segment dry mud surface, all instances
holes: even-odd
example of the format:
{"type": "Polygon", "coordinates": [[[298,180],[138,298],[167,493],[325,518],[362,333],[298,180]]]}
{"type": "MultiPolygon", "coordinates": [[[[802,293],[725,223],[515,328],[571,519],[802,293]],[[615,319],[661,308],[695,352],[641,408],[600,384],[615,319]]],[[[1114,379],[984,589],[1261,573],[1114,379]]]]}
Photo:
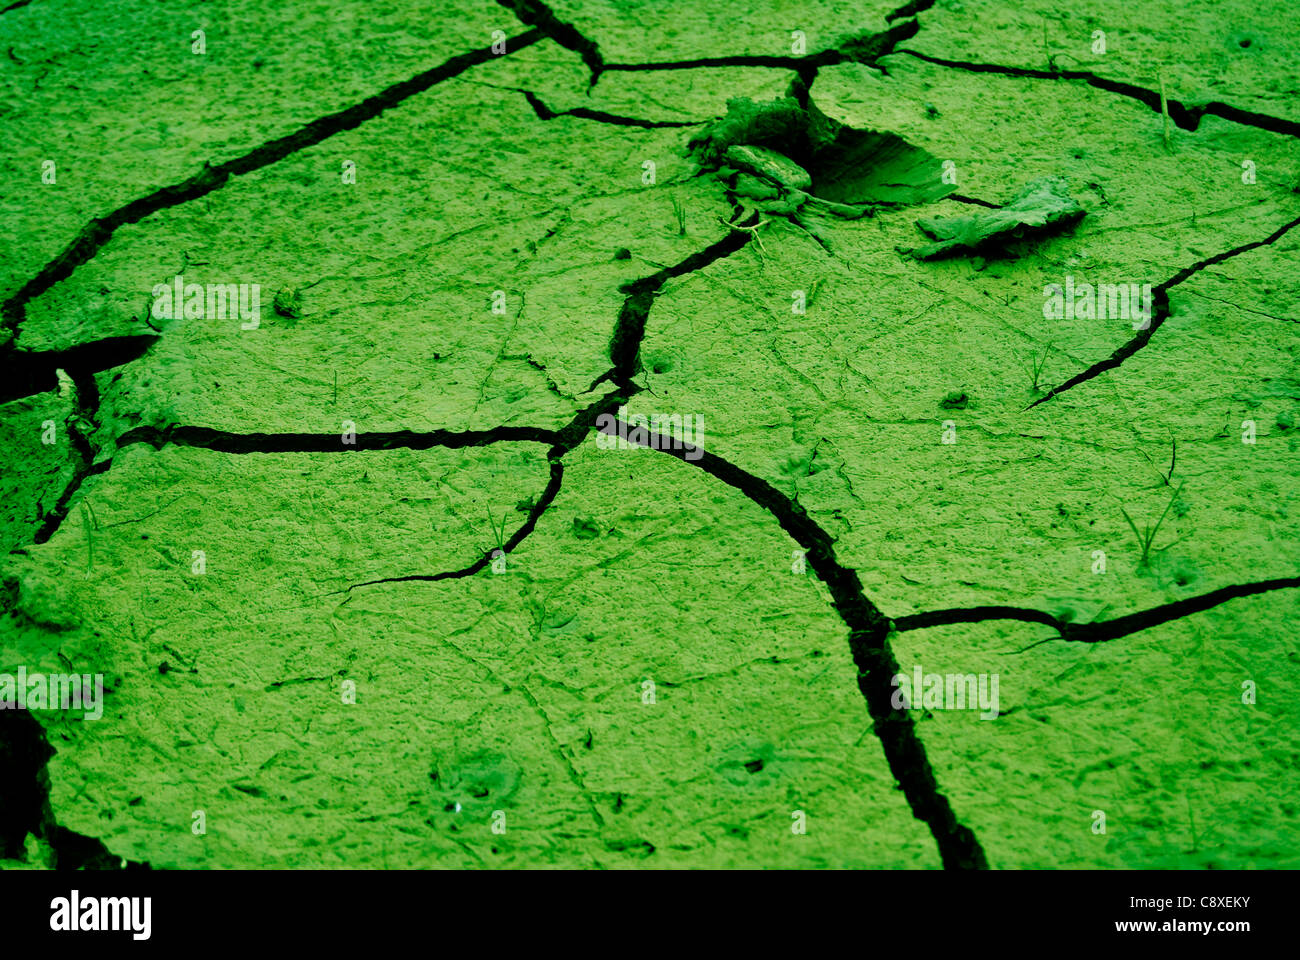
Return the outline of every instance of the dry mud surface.
{"type": "Polygon", "coordinates": [[[754,2],[742,20],[724,6],[693,2],[307,0],[197,4],[31,0],[0,13],[3,350],[0,674],[103,674],[102,718],[50,708],[0,712],[0,852],[6,867],[637,867],[1300,867],[1297,494],[1300,36],[1290,3],[754,2]],[[808,193],[754,191],[744,169],[700,165],[700,149],[737,98],[788,102],[833,130],[873,131],[914,161],[916,195],[843,215],[824,211],[829,152],[817,152],[808,193]],[[1025,186],[1061,177],[1083,217],[926,260],[918,221],[996,216],[1025,186]],[[1148,284],[1150,319],[1046,314],[1045,286],[1148,284]],[[159,313],[157,296],[180,274],[186,284],[259,284],[260,318],[159,313]],[[941,701],[894,709],[895,675],[996,677],[999,700],[989,715],[941,701]],[[696,446],[608,445],[601,429],[660,413],[696,419],[696,446]]]}

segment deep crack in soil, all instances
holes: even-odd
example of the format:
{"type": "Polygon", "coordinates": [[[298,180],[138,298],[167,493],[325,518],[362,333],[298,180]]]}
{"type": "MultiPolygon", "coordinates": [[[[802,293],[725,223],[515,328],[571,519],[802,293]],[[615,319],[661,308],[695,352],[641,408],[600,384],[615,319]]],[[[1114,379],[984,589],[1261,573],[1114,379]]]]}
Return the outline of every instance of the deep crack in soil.
{"type": "MultiPolygon", "coordinates": [[[[1064,641],[1091,643],[1110,641],[1199,613],[1235,599],[1300,587],[1300,577],[1272,578],[1218,589],[1109,619],[1077,624],[1029,607],[989,604],[940,609],[889,618],[867,596],[857,571],[836,557],[836,538],[800,502],[757,474],[709,450],[695,458],[652,435],[644,444],[692,465],[761,508],[802,548],[845,628],[859,689],[889,767],[914,817],[926,824],[947,869],[985,869],[989,864],[984,848],[942,791],[911,714],[890,705],[899,664],[891,646],[891,634],[939,626],[1009,620],[1048,626],[1064,641]]],[[[462,53],[364,100],[172,185],[154,191],[89,222],[66,247],[0,305],[9,340],[0,350],[1,403],[43,395],[59,387],[56,370],[66,371],[75,388],[75,404],[66,425],[75,456],[70,477],[51,511],[39,518],[31,542],[45,544],[57,533],[88,478],[108,473],[114,461],[92,445],[101,402],[95,374],[140,361],[164,336],[109,337],[51,351],[26,351],[19,346],[28,305],[101,253],[118,228],[211,194],[237,176],[257,171],[373,119],[394,106],[497,56],[490,47],[462,53]]],[[[509,443],[545,444],[549,478],[522,521],[498,549],[509,555],[533,534],[564,487],[564,459],[600,429],[598,422],[647,389],[638,382],[651,312],[670,281],[705,271],[747,247],[757,228],[757,215],[676,263],[618,286],[624,296],[608,342],[609,369],[586,388],[611,387],[558,429],[512,425],[475,430],[403,430],[359,432],[348,442],[328,433],[237,432],[184,424],[135,425],[113,439],[117,451],[138,444],[192,448],[232,455],[462,449],[509,443]]],[[[505,41],[510,53],[548,39],[578,56],[589,73],[589,97],[604,73],[761,67],[795,72],[806,95],[821,68],[844,64],[876,65],[884,55],[903,54],[953,70],[1037,79],[1080,81],[1166,112],[1177,126],[1194,132],[1206,115],[1285,136],[1300,135],[1300,124],[1215,102],[1190,106],[1140,87],[1078,70],[1042,70],[949,60],[898,48],[922,28],[917,16],[934,3],[917,0],[885,15],[890,27],[805,56],[738,54],[633,63],[610,62],[595,42],[538,0],[499,0],[530,30],[505,41]]],[[[50,810],[47,764],[54,752],[38,722],[25,712],[0,713],[0,765],[17,788],[0,797],[0,840],[5,858],[20,858],[29,833],[48,843],[57,867],[116,867],[121,863],[101,843],[58,825],[50,810]]],[[[1143,348],[1170,315],[1168,291],[1203,270],[1246,252],[1275,244],[1300,222],[1298,217],[1266,236],[1196,262],[1154,288],[1155,311],[1148,326],[1106,358],[1064,381],[1025,408],[1030,409],[1121,364],[1143,348]]],[[[540,122],[568,116],[641,131],[694,126],[696,121],[644,120],[590,107],[552,108],[536,91],[515,86],[540,122]]],[[[489,567],[493,551],[466,566],[441,572],[397,575],[350,584],[348,588],[469,578],[489,567]]],[[[548,723],[553,748],[602,829],[606,821],[548,723]]],[[[961,193],[947,199],[994,209],[997,205],[961,193]]],[[[535,711],[545,715],[543,706],[523,687],[535,711]]]]}

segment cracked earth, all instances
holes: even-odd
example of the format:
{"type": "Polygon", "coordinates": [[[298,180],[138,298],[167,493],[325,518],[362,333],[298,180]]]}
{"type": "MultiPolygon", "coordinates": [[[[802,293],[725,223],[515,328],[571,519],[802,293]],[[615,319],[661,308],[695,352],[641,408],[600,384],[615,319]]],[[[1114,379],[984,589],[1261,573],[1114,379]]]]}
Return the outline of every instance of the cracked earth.
{"type": "Polygon", "coordinates": [[[0,711],[0,854],[6,867],[265,866],[1295,867],[1300,760],[1296,433],[1300,393],[1294,338],[1300,188],[1297,38],[1285,3],[1091,4],[948,2],[751,4],[744,22],[704,4],[455,0],[432,11],[393,1],[197,6],[33,0],[0,13],[5,99],[0,427],[5,443],[0,671],[104,673],[105,713],[0,711]],[[691,146],[731,137],[735,100],[782,101],[807,127],[811,188],[756,191],[737,154],[691,146]],[[930,260],[916,254],[927,218],[993,218],[1042,178],[1063,178],[1085,215],[930,260]],[[998,717],[955,708],[894,709],[894,676],[914,669],[1000,677],[998,717]],[[1044,316],[1044,286],[1075,281],[1151,285],[1150,321],[1044,316]],[[150,292],[178,275],[199,284],[259,283],[262,319],[157,316],[150,292]],[[663,412],[701,417],[704,449],[602,447],[612,419],[663,412]]]}

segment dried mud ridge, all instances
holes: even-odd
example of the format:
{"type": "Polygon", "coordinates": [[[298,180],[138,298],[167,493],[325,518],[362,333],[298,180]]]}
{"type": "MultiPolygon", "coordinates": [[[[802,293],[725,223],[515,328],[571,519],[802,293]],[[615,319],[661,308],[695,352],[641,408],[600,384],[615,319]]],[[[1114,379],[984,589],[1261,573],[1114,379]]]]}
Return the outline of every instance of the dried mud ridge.
{"type": "MultiPolygon", "coordinates": [[[[1107,642],[1235,600],[1274,590],[1300,587],[1300,576],[1232,586],[1110,620],[1072,625],[1044,611],[1008,606],[981,606],[936,610],[889,619],[866,595],[856,572],[837,561],[831,536],[796,502],[764,480],[705,450],[696,461],[652,437],[646,445],[704,471],[762,508],[805,550],[808,564],[829,589],[835,611],[846,626],[859,688],[891,771],[915,817],[928,825],[945,868],[980,869],[989,865],[974,832],[960,823],[939,786],[909,713],[891,709],[892,678],[899,670],[888,640],[892,632],[997,620],[1021,621],[1051,627],[1063,642],[1107,642]]],[[[464,54],[226,162],[137,199],[88,224],[66,248],[0,306],[0,326],[10,338],[0,349],[0,372],[9,385],[0,402],[55,389],[54,370],[66,369],[77,387],[77,410],[68,423],[79,463],[52,512],[41,520],[33,542],[44,543],[57,531],[83,481],[112,467],[77,421],[95,424],[99,399],[93,375],[138,359],[159,339],[155,336],[109,338],[58,351],[26,352],[16,346],[27,304],[93,258],[119,227],[218,190],[232,177],[258,170],[340,132],[350,130],[403,101],[494,57],[489,47],[464,54]]],[[[742,249],[754,234],[736,229],[725,238],[673,265],[620,287],[625,296],[609,342],[610,369],[591,386],[611,383],[615,389],[581,411],[561,430],[503,425],[489,430],[357,433],[354,450],[465,448],[507,442],[547,444],[550,478],[528,515],[503,546],[507,554],[526,540],[563,486],[563,458],[591,434],[600,415],[613,412],[638,393],[639,353],[650,311],[666,281],[704,268],[742,249]]],[[[536,0],[500,0],[529,30],[506,41],[511,52],[547,38],[578,54],[589,69],[592,87],[606,71],[662,70],[733,66],[786,68],[810,88],[821,66],[851,61],[871,64],[889,53],[904,53],[945,67],[1039,79],[1078,81],[1160,108],[1158,93],[1081,71],[1050,71],[943,60],[897,47],[921,29],[915,15],[930,8],[934,0],[916,0],[887,15],[888,29],[806,57],[737,56],[635,64],[606,63],[597,45],[536,0]]],[[[0,764],[10,785],[0,799],[0,846],[5,857],[21,857],[24,838],[32,832],[50,844],[58,868],[148,866],[117,860],[99,841],[60,827],[51,814],[46,763],[53,752],[39,723],[23,711],[0,713],[0,764]]],[[[195,447],[226,453],[344,452],[337,434],[233,434],[196,425],[139,426],[116,438],[117,449],[138,443],[195,447]]],[[[1156,310],[1150,325],[1109,357],[1056,386],[1031,407],[1116,367],[1146,345],[1169,315],[1168,290],[1204,268],[1277,240],[1300,223],[1299,217],[1262,240],[1242,245],[1191,265],[1155,288],[1156,310]]],[[[1194,131],[1205,114],[1287,135],[1300,136],[1300,124],[1215,103],[1193,108],[1168,100],[1169,116],[1182,128],[1194,131]]],[[[542,122],[562,115],[629,127],[688,126],[692,124],[634,119],[583,108],[554,112],[530,91],[520,90],[542,122]]],[[[385,583],[444,580],[475,575],[490,563],[491,553],[460,570],[392,577],[350,585],[349,590],[385,583]]],[[[953,197],[963,202],[993,206],[975,198],[953,197]]]]}

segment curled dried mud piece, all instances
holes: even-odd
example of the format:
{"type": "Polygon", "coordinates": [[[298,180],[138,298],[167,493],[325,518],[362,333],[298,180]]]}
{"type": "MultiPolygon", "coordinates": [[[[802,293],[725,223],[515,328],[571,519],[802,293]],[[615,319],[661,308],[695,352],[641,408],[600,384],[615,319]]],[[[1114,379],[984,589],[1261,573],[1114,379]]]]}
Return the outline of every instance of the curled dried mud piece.
{"type": "Polygon", "coordinates": [[[1037,233],[1046,233],[1072,225],[1086,215],[1086,210],[1070,196],[1068,181],[1062,177],[1047,177],[1027,183],[1006,206],[962,217],[935,217],[918,219],[918,227],[935,242],[912,250],[912,255],[922,260],[933,260],[965,253],[969,254],[1002,247],[1013,240],[1037,233]]]}
{"type": "Polygon", "coordinates": [[[688,151],[704,169],[716,169],[725,162],[729,148],[741,145],[776,149],[806,169],[806,162],[821,147],[833,140],[839,126],[811,105],[807,110],[792,96],[761,102],[741,97],[727,100],[727,114],[710,124],[688,143],[688,151]]]}
{"type": "Polygon", "coordinates": [[[827,117],[814,104],[794,95],[758,103],[743,97],[728,100],[728,112],[689,142],[688,150],[704,170],[712,170],[727,181],[742,220],[778,216],[789,218],[824,244],[818,225],[829,218],[856,219],[871,215],[877,207],[929,202],[952,191],[952,187],[943,183],[937,159],[894,134],[854,129],[827,117]]]}
{"type": "Polygon", "coordinates": [[[812,178],[804,168],[776,150],[761,146],[734,145],[727,148],[725,156],[728,165],[740,171],[789,190],[808,191],[812,185],[812,178]]]}

